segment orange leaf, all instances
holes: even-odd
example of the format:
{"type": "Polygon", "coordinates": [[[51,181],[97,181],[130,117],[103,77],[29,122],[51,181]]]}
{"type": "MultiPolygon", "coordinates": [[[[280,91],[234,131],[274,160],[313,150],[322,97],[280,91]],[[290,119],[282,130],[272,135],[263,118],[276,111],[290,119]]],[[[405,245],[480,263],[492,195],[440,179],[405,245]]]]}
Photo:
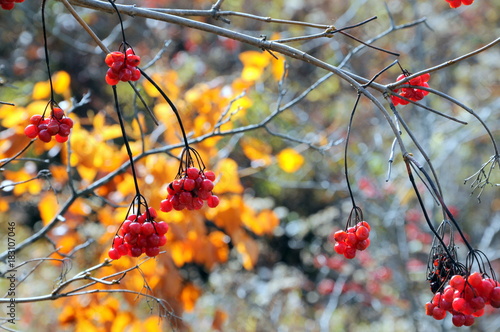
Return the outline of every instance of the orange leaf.
{"type": "Polygon", "coordinates": [[[184,310],[188,312],[191,312],[194,308],[195,304],[197,300],[201,294],[201,290],[193,284],[189,282],[182,290],[180,295],[180,299],[184,306],[184,310]]]}
{"type": "Polygon", "coordinates": [[[243,187],[240,181],[238,171],[238,166],[236,162],[231,159],[227,158],[220,161],[214,169],[215,173],[220,175],[220,181],[215,185],[214,192],[219,194],[224,193],[243,193],[243,187]]]}
{"type": "Polygon", "coordinates": [[[47,192],[45,193],[44,193],[40,201],[38,206],[40,213],[40,215],[44,225],[48,224],[56,215],[59,209],[58,202],[56,196],[51,192],[47,192]]]}

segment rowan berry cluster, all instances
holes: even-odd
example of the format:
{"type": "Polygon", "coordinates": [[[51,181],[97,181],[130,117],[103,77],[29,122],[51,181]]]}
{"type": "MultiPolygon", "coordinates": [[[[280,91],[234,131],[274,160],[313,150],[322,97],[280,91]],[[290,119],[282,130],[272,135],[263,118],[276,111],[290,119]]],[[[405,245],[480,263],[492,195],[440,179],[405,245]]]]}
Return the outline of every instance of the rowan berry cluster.
{"type": "Polygon", "coordinates": [[[441,320],[445,318],[448,312],[452,314],[452,321],[455,326],[471,326],[474,322],[476,318],[484,315],[486,304],[494,308],[500,308],[500,284],[495,280],[488,277],[484,277],[480,272],[474,272],[468,276],[454,275],[450,280],[448,285],[440,292],[436,292],[432,300],[425,305],[427,315],[431,316],[437,320],[441,320]]]}
{"type": "Polygon", "coordinates": [[[125,53],[119,51],[115,51],[108,54],[105,59],[105,63],[110,67],[107,72],[105,77],[106,81],[109,85],[115,85],[119,83],[119,81],[127,82],[130,81],[137,81],[141,77],[141,73],[137,67],[140,63],[140,57],[134,53],[133,48],[128,48],[125,53]]]}
{"type": "Polygon", "coordinates": [[[164,212],[169,212],[173,209],[179,211],[184,209],[193,210],[197,210],[201,209],[206,201],[208,207],[215,208],[219,203],[219,198],[212,193],[214,186],[215,174],[211,171],[204,172],[196,167],[189,167],[181,174],[180,178],[176,179],[169,184],[167,188],[168,194],[167,198],[160,203],[160,210],[164,212]]]}
{"type": "Polygon", "coordinates": [[[157,217],[157,212],[150,206],[147,211],[139,215],[134,214],[130,215],[123,223],[118,233],[113,240],[112,248],[109,250],[108,254],[111,259],[118,259],[122,256],[127,255],[133,257],[139,257],[144,253],[151,258],[158,255],[161,247],[167,242],[165,235],[169,229],[168,224],[163,221],[157,223],[154,219],[157,217]]]}
{"type": "Polygon", "coordinates": [[[462,4],[467,6],[472,4],[475,1],[473,0],[445,0],[449,5],[452,8],[457,8],[461,6],[462,4]]]}
{"type": "Polygon", "coordinates": [[[365,221],[360,221],[354,226],[348,227],[346,231],[340,230],[334,233],[333,237],[336,243],[334,246],[334,250],[339,254],[344,255],[348,259],[353,259],[356,255],[357,250],[362,251],[366,249],[370,244],[369,234],[371,229],[369,223],[365,221]]]}
{"type": "Polygon", "coordinates": [[[23,0],[0,0],[0,7],[5,10],[11,10],[15,7],[15,3],[21,3],[25,1],[23,0]]]}
{"type": "MultiPolygon", "coordinates": [[[[415,88],[400,88],[393,91],[401,96],[413,101],[418,101],[422,99],[430,92],[415,88]]],[[[429,87],[428,83],[431,74],[427,73],[412,79],[409,81],[409,85],[416,86],[429,87]]],[[[402,105],[406,105],[410,102],[400,98],[396,95],[392,95],[391,98],[393,104],[396,105],[400,104],[402,105]]],[[[402,80],[408,75],[402,74],[397,78],[397,82],[402,80]]]]}
{"type": "Polygon", "coordinates": [[[44,142],[50,142],[53,136],[55,136],[56,141],[60,143],[66,142],[73,126],[73,122],[70,118],[66,117],[63,110],[58,107],[53,107],[50,118],[46,118],[42,115],[37,114],[32,116],[30,119],[30,123],[24,130],[25,135],[29,138],[32,139],[38,136],[39,139],[44,142]]]}

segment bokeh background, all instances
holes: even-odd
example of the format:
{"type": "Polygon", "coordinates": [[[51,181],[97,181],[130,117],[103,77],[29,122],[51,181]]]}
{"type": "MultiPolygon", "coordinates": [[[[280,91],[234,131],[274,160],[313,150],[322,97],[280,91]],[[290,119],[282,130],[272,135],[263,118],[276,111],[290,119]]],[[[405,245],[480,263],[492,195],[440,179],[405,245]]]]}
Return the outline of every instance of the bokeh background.
{"type": "MultiPolygon", "coordinates": [[[[336,77],[331,77],[267,124],[238,134],[230,131],[255,124],[308,89],[328,72],[294,59],[274,59],[266,52],[230,39],[158,21],[123,16],[127,41],[142,58],[142,64],[178,107],[189,137],[195,140],[220,130],[228,134],[200,140],[194,145],[208,167],[220,175],[214,192],[222,198],[218,209],[189,212],[160,213],[160,218],[171,224],[166,252],[126,275],[121,284],[96,288],[144,290],[145,279],[156,297],[167,300],[171,314],[161,319],[156,304],[126,293],[90,294],[49,301],[18,304],[16,326],[4,325],[15,330],[92,331],[432,331],[452,331],[451,317],[439,322],[425,315],[424,304],[432,298],[425,273],[432,237],[419,208],[398,149],[388,179],[388,161],[394,137],[382,115],[363,97],[354,118],[348,152],[349,176],[357,203],[372,226],[371,246],[351,261],[334,253],[330,235],[344,226],[351,208],[343,167],[345,136],[357,92],[336,77]]],[[[134,194],[131,172],[113,174],[127,159],[113,107],[111,88],[104,83],[104,54],[59,1],[47,2],[48,44],[57,100],[76,122],[69,146],[36,142],[22,156],[28,158],[12,162],[0,172],[0,227],[6,230],[8,221],[15,220],[18,243],[49,223],[71,195],[69,179],[77,189],[84,189],[111,174],[111,179],[71,203],[61,222],[48,235],[16,254],[17,263],[42,257],[65,258],[64,262],[35,261],[19,268],[18,298],[49,294],[57,283],[103,261],[134,194]],[[50,176],[38,176],[42,170],[50,170],[50,176]],[[78,103],[89,92],[88,103],[78,103]],[[15,186],[9,184],[31,180],[15,186]]],[[[479,49],[499,36],[500,2],[478,0],[470,6],[452,9],[443,1],[225,1],[221,9],[268,17],[346,26],[377,15],[376,20],[349,32],[365,41],[395,26],[426,18],[425,23],[392,32],[376,42],[376,46],[399,53],[400,66],[413,73],[479,49]]],[[[500,272],[500,199],[498,186],[486,186],[480,201],[465,180],[495,153],[484,128],[472,116],[450,102],[432,94],[423,99],[426,105],[469,123],[464,126],[410,105],[398,108],[435,167],[445,199],[473,245],[488,255],[495,271],[500,272]]],[[[10,11],[0,11],[0,100],[17,105],[0,107],[0,158],[11,157],[29,143],[22,132],[31,114],[42,113],[49,97],[41,28],[40,1],[24,1],[10,11]]],[[[157,209],[177,171],[179,148],[154,150],[180,142],[180,131],[169,108],[152,87],[141,80],[137,85],[161,123],[156,128],[128,86],[120,83],[119,90],[134,154],[144,154],[137,164],[141,189],[149,204],[157,209]]],[[[488,125],[494,137],[499,138],[500,52],[498,46],[432,74],[430,85],[470,106],[488,125]]],[[[228,15],[231,25],[209,17],[191,18],[254,36],[275,39],[319,33],[323,30],[228,15]]],[[[359,43],[340,34],[332,38],[314,39],[289,44],[327,62],[338,66],[359,43]]],[[[111,50],[119,48],[121,36],[116,15],[77,7],[77,11],[111,50]]],[[[366,48],[352,56],[343,68],[370,79],[396,58],[390,54],[366,48]]],[[[207,1],[128,0],[121,3],[154,8],[185,9],[208,9],[214,4],[207,1]]],[[[495,331],[500,324],[497,310],[477,319],[473,327],[460,330],[495,331]]],[[[124,258],[96,271],[95,277],[103,277],[133,266],[138,260],[124,258]]],[[[424,200],[436,225],[442,220],[440,209],[422,185],[424,200]]],[[[392,83],[402,70],[396,65],[378,77],[376,83],[392,83]]],[[[402,138],[420,162],[425,163],[405,132],[402,138]]],[[[465,259],[465,245],[456,237],[460,258],[465,259]]],[[[6,232],[0,231],[2,252],[7,247],[6,232]]],[[[499,183],[498,169],[493,170],[491,183],[499,183]]],[[[1,279],[1,289],[7,288],[7,280],[1,279]]]]}

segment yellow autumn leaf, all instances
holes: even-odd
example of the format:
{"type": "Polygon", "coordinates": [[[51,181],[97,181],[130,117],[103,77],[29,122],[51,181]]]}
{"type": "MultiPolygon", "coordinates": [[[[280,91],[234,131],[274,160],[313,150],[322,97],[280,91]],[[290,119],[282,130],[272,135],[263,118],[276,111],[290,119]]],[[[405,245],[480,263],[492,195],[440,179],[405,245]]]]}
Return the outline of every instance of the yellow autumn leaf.
{"type": "Polygon", "coordinates": [[[284,171],[288,173],[294,173],[302,167],[304,163],[304,157],[293,149],[291,148],[286,148],[280,152],[277,156],[278,166],[284,171]]]}
{"type": "Polygon", "coordinates": [[[53,84],[54,92],[61,95],[66,96],[64,97],[70,96],[70,86],[71,80],[70,76],[67,72],[63,71],[57,71],[53,76],[53,84]]]}
{"type": "Polygon", "coordinates": [[[264,52],[252,51],[248,51],[240,53],[239,58],[243,65],[243,69],[241,74],[241,78],[246,81],[255,81],[260,78],[263,72],[265,67],[269,64],[270,59],[270,55],[264,52]]]}
{"type": "Polygon", "coordinates": [[[225,193],[242,193],[244,188],[241,184],[238,172],[238,166],[236,162],[231,159],[227,158],[218,162],[213,171],[221,178],[214,188],[214,192],[218,194],[225,193]]]}
{"type": "Polygon", "coordinates": [[[45,99],[45,100],[50,98],[50,85],[49,81],[41,81],[43,82],[38,82],[34,85],[32,94],[32,98],[35,100],[45,99]]]}
{"type": "Polygon", "coordinates": [[[256,138],[250,137],[245,137],[240,142],[242,149],[246,157],[252,161],[252,167],[257,167],[270,165],[272,161],[271,155],[272,151],[272,147],[268,144],[263,141],[256,138]]]}
{"type": "Polygon", "coordinates": [[[127,327],[128,327],[132,320],[132,318],[130,314],[126,312],[119,312],[116,317],[112,320],[111,332],[121,332],[126,331],[127,327]]]}

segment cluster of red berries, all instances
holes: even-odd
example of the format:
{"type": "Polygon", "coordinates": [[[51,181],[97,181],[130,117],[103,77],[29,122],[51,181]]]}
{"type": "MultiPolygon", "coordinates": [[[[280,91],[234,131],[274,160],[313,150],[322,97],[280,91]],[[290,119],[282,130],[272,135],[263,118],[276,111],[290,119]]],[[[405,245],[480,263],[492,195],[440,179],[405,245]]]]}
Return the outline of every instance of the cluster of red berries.
{"type": "Polygon", "coordinates": [[[336,243],[334,246],[334,250],[339,254],[344,255],[348,259],[353,259],[356,255],[357,250],[362,251],[366,249],[370,244],[369,233],[370,235],[370,225],[365,221],[360,221],[355,226],[349,227],[346,231],[340,230],[334,233],[333,237],[336,243]]]}
{"type": "Polygon", "coordinates": [[[444,0],[447,2],[451,8],[457,8],[461,6],[462,4],[467,6],[472,4],[475,1],[473,0],[444,0]]]}
{"type": "MultiPolygon", "coordinates": [[[[423,99],[429,92],[420,89],[412,88],[400,88],[393,91],[401,96],[414,101],[418,101],[423,99]]],[[[431,74],[427,73],[412,79],[409,81],[409,85],[427,87],[428,89],[429,85],[428,82],[431,74]]],[[[396,105],[400,104],[402,105],[406,105],[410,102],[402,99],[395,95],[391,95],[392,104],[396,105]]],[[[408,75],[402,74],[398,76],[397,81],[403,80],[408,75]]]]}
{"type": "Polygon", "coordinates": [[[425,305],[427,315],[431,316],[437,320],[443,320],[449,311],[452,315],[452,321],[455,326],[471,326],[474,322],[476,317],[481,317],[484,313],[486,305],[490,305],[494,308],[500,308],[500,284],[495,280],[488,277],[483,277],[480,272],[475,272],[466,277],[459,275],[455,275],[450,279],[449,284],[440,292],[436,292],[432,300],[425,305]]]}
{"type": "Polygon", "coordinates": [[[154,219],[157,217],[157,213],[151,206],[147,211],[139,215],[131,214],[122,224],[117,236],[114,238],[112,247],[109,251],[108,254],[111,259],[118,259],[122,256],[127,255],[133,257],[139,257],[144,253],[151,258],[158,255],[161,247],[167,242],[165,235],[169,229],[168,224],[163,221],[157,223],[154,219]]]}
{"type": "Polygon", "coordinates": [[[188,167],[180,178],[173,181],[167,186],[168,195],[166,199],[160,202],[160,210],[164,212],[169,212],[173,209],[179,211],[184,209],[193,210],[198,210],[202,208],[205,200],[209,208],[215,208],[219,203],[219,198],[212,193],[214,186],[215,174],[211,171],[204,172],[196,167],[188,167]]]}
{"type": "Polygon", "coordinates": [[[21,3],[25,1],[23,0],[0,0],[0,5],[2,9],[7,10],[12,10],[14,7],[16,2],[17,3],[21,3]]]}
{"type": "Polygon", "coordinates": [[[37,114],[32,116],[30,119],[30,123],[24,130],[25,135],[29,138],[32,139],[38,136],[39,139],[44,142],[50,142],[53,136],[55,136],[56,141],[60,143],[66,142],[73,126],[73,122],[70,117],[65,117],[64,112],[60,107],[53,107],[50,118],[46,118],[42,115],[37,114]]]}
{"type": "Polygon", "coordinates": [[[128,48],[125,53],[119,51],[115,51],[108,54],[105,59],[105,63],[110,67],[107,72],[105,77],[106,81],[109,85],[115,85],[119,83],[119,81],[127,82],[130,81],[137,81],[141,77],[141,73],[137,67],[140,63],[140,57],[134,53],[133,48],[128,48]]]}

